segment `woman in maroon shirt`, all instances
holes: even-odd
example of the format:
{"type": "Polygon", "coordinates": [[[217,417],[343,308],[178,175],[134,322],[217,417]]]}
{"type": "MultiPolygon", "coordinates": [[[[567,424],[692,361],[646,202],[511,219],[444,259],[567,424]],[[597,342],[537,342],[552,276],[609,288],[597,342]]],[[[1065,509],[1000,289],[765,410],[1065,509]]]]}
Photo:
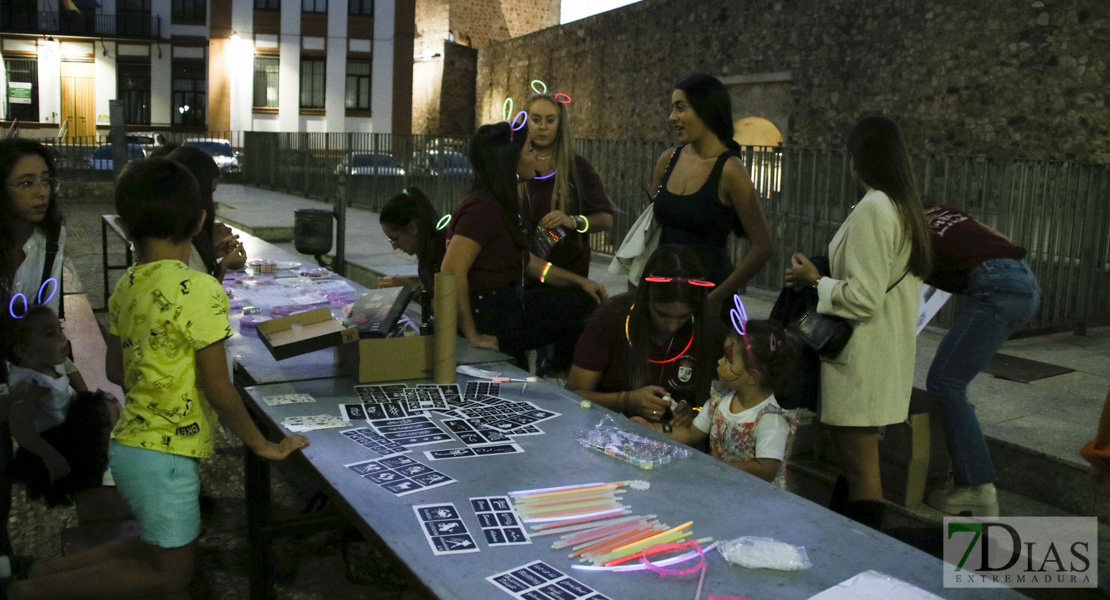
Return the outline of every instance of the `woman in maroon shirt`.
{"type": "MultiPolygon", "coordinates": [[[[380,226],[393,248],[417,257],[419,281],[427,292],[434,291],[434,274],[439,271],[446,248],[444,231],[437,228],[440,218],[430,200],[419,187],[412,186],[391,198],[382,209],[380,216],[380,226]]],[[[391,287],[415,283],[406,277],[392,275],[382,277],[379,281],[379,287],[391,287]]]]}
{"type": "Polygon", "coordinates": [[[550,368],[555,371],[569,368],[575,342],[583,327],[585,317],[596,303],[607,298],[604,286],[543,261],[529,252],[529,238],[523,225],[528,220],[521,213],[517,185],[519,176],[531,176],[535,171],[534,155],[525,130],[514,132],[507,122],[480,126],[471,141],[470,158],[475,170],[475,184],[454,213],[447,229],[447,248],[440,272],[456,274],[458,328],[472,346],[496,349],[514,355],[522,365],[524,351],[555,343],[557,352],[550,368]],[[525,275],[556,287],[525,289],[523,285],[525,275]]]}
{"type": "Polygon", "coordinates": [[[634,292],[616,296],[596,310],[578,342],[566,388],[593,402],[630,416],[640,416],[651,421],[669,420],[672,404],[666,397],[685,403],[686,409],[675,412],[677,417],[692,417],[689,407],[700,406],[708,399],[710,385],[716,374],[716,364],[722,353],[724,333],[719,320],[706,317],[707,294],[716,286],[703,279],[704,272],[693,250],[685,246],[668,245],[657,248],[645,265],[644,276],[634,292]]]}

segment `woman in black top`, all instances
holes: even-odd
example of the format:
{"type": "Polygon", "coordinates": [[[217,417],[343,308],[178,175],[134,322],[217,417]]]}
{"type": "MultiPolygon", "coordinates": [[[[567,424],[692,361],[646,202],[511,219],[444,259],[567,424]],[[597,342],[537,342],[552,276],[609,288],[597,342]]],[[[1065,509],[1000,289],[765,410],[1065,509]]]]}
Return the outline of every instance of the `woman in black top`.
{"type": "MultiPolygon", "coordinates": [[[[380,226],[394,249],[417,257],[419,281],[427,291],[432,292],[434,288],[434,275],[438,272],[446,250],[445,228],[440,228],[440,217],[429,199],[419,187],[413,186],[390,198],[380,213],[380,226]]],[[[379,281],[379,287],[390,287],[413,283],[409,278],[391,275],[382,277],[379,281]]]]}
{"type": "Polygon", "coordinates": [[[739,146],[733,139],[733,122],[728,92],[720,81],[708,75],[692,75],[677,83],[672,94],[670,122],[681,146],[662,153],[654,169],[652,188],[659,190],[654,199],[654,216],[662,228],[660,245],[677,244],[691,247],[708,271],[708,279],[718,285],[708,295],[713,310],[745,284],[769,261],[774,251],[770,231],[753,184],[738,154],[739,146]],[[752,247],[737,265],[732,265],[726,248],[729,230],[748,236],[752,247]]]}

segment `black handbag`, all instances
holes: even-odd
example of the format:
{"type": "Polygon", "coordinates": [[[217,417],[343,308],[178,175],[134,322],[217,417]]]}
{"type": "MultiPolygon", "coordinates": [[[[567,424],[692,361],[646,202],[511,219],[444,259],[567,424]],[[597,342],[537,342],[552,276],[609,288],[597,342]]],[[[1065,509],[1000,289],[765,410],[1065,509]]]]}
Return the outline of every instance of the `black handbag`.
{"type": "MultiPolygon", "coordinates": [[[[806,312],[797,323],[800,334],[806,344],[820,355],[825,357],[834,358],[842,351],[849,341],[853,331],[853,324],[847,319],[838,316],[819,314],[815,308],[806,312]]],[[[903,280],[908,271],[886,290],[887,294],[903,280]]]]}

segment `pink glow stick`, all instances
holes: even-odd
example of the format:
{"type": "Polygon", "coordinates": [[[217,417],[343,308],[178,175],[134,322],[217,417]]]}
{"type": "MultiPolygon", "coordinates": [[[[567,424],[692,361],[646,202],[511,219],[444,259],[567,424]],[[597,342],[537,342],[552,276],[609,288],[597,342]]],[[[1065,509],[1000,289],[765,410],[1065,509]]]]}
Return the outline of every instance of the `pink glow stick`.
{"type": "Polygon", "coordinates": [[[533,537],[571,533],[630,521],[645,518],[638,516],[630,516],[599,520],[580,524],[564,526],[534,526],[535,531],[529,534],[533,537]]]}
{"type": "Polygon", "coordinates": [[[653,520],[642,519],[607,528],[602,532],[589,531],[574,537],[561,540],[556,543],[561,547],[573,547],[577,549],[583,545],[587,545],[628,532],[633,529],[637,529],[658,523],[653,520]]]}

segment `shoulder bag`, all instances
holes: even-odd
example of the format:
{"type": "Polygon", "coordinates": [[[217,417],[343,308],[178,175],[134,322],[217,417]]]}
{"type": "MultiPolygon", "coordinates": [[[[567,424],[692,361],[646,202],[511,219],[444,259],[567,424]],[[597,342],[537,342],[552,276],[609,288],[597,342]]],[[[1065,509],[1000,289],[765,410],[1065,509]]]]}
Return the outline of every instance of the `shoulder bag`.
{"type": "MultiPolygon", "coordinates": [[[[822,356],[832,358],[838,355],[848,343],[853,332],[853,325],[850,320],[838,316],[821,314],[815,308],[806,312],[797,322],[798,330],[806,345],[822,356]]],[[[887,294],[902,281],[908,272],[886,289],[887,294]]]]}

